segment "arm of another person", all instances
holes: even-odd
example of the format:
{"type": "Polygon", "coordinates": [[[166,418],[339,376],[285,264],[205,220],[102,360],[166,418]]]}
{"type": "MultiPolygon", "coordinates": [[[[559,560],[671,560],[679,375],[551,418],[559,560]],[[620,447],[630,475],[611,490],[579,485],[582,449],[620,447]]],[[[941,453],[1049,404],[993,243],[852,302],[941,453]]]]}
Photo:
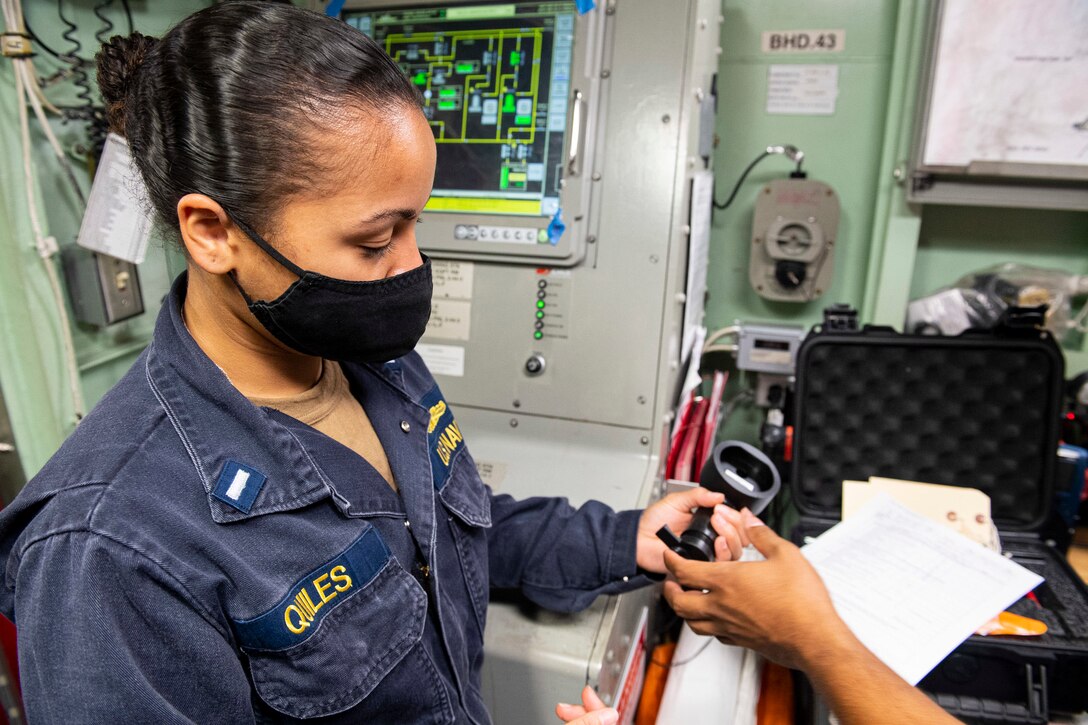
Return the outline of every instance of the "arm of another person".
{"type": "Polygon", "coordinates": [[[15,584],[15,610],[23,697],[30,722],[254,722],[248,680],[234,649],[213,617],[197,612],[184,588],[153,561],[131,548],[85,530],[55,534],[32,544],[22,552],[15,584]]]}
{"type": "Polygon", "coordinates": [[[634,510],[616,513],[600,502],[590,501],[576,510],[563,498],[532,498],[519,501],[505,495],[492,496],[492,528],[488,531],[491,586],[496,588],[519,589],[538,605],[555,611],[574,612],[589,606],[598,595],[629,591],[652,581],[641,574],[664,574],[664,546],[656,537],[656,530],[666,523],[677,533],[688,526],[695,506],[717,507],[712,523],[719,534],[717,549],[719,557],[728,558],[732,550],[738,556],[744,544],[739,514],[720,505],[724,497],[700,487],[668,495],[643,511],[634,510]]]}
{"type": "Polygon", "coordinates": [[[820,576],[795,545],[782,539],[746,510],[743,518],[750,542],[767,558],[762,562],[724,562],[708,563],[688,561],[669,552],[665,554],[665,562],[678,581],[665,583],[665,594],[671,606],[699,634],[716,636],[723,642],[753,649],[779,664],[805,672],[843,725],[937,723],[958,723],[917,688],[912,687],[864,647],[837,614],[820,576]]]}

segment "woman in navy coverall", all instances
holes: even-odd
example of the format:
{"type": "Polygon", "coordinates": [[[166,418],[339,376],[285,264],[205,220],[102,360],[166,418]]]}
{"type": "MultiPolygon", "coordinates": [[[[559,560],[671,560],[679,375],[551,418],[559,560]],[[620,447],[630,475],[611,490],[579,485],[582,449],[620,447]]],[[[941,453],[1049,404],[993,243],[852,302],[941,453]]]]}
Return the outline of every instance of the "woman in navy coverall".
{"type": "MultiPolygon", "coordinates": [[[[693,507],[722,500],[702,489],[664,499],[645,511],[614,512],[594,501],[574,510],[564,499],[495,496],[481,481],[450,406],[414,349],[430,311],[430,263],[417,250],[414,227],[431,191],[435,160],[434,139],[411,84],[374,42],[339,21],[286,5],[229,1],[195,13],[158,40],[138,35],[111,40],[99,55],[99,80],[113,130],[127,138],[159,225],[179,239],[189,263],[164,302],[150,346],[0,518],[0,554],[7,565],[0,610],[17,623],[24,699],[31,722],[246,722],[311,718],[365,723],[488,723],[479,687],[489,589],[515,589],[540,606],[567,612],[586,607],[599,595],[641,587],[665,570],[656,528],[684,529],[693,507]],[[249,400],[303,393],[320,379],[325,361],[338,361],[384,452],[395,488],[354,450],[288,415],[249,400]]],[[[716,521],[723,558],[741,545],[738,533],[722,514],[716,521]]],[[[564,720],[582,716],[581,707],[564,707],[564,720]]]]}

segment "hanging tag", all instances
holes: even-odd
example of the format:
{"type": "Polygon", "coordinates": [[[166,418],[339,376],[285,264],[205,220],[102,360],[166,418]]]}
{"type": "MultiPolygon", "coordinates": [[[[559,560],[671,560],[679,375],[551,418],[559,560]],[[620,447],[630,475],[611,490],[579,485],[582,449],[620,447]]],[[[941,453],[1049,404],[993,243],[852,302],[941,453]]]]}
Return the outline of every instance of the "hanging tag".
{"type": "Polygon", "coordinates": [[[107,136],[76,242],[82,247],[136,264],[144,261],[149,241],[152,221],[149,215],[150,205],[143,181],[131,157],[128,144],[122,137],[112,133],[107,136]]]}

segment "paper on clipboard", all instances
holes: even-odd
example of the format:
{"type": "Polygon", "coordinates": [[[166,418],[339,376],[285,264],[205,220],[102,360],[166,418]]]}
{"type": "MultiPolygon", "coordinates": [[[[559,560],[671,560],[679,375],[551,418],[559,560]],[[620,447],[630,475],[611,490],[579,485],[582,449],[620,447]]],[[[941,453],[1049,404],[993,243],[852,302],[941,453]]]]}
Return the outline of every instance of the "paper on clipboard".
{"type": "Polygon", "coordinates": [[[902,506],[886,494],[879,493],[849,520],[842,522],[802,549],[822,578],[841,617],[867,648],[913,686],[980,626],[1039,585],[1044,580],[1023,567],[902,506]]]}

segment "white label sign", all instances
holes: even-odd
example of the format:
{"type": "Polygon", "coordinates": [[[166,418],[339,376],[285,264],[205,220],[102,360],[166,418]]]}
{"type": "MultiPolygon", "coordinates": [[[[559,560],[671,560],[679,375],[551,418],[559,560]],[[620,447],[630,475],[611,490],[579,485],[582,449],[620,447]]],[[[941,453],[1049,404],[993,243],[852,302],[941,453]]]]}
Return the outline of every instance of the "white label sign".
{"type": "Polygon", "coordinates": [[[439,260],[432,260],[433,298],[445,298],[465,300],[471,300],[473,295],[474,264],[470,262],[463,262],[439,260]]]}
{"type": "Polygon", "coordinates": [[[507,470],[507,464],[503,462],[483,460],[477,460],[476,465],[477,471],[483,482],[494,490],[498,489],[506,478],[507,470]]]}
{"type": "Polygon", "coordinates": [[[763,31],[761,45],[763,53],[835,53],[842,52],[845,47],[845,29],[835,29],[833,30],[801,30],[763,31]]]}
{"type": "Polygon", "coordinates": [[[111,133],[107,137],[76,242],[82,247],[136,264],[143,262],[150,237],[151,219],[146,212],[150,207],[142,179],[132,160],[127,142],[121,137],[111,133]]]}
{"type": "Polygon", "coordinates": [[[462,346],[430,344],[421,343],[417,345],[416,350],[425,362],[432,374],[459,377],[464,377],[464,364],[465,350],[462,346]]]}
{"type": "Polygon", "coordinates": [[[432,338],[467,341],[470,337],[470,323],[472,302],[466,300],[432,299],[431,312],[425,335],[432,338]]]}
{"type": "Polygon", "coordinates": [[[785,64],[769,65],[766,110],[768,114],[789,115],[834,115],[838,92],[838,65],[824,64],[817,65],[785,64]]]}

